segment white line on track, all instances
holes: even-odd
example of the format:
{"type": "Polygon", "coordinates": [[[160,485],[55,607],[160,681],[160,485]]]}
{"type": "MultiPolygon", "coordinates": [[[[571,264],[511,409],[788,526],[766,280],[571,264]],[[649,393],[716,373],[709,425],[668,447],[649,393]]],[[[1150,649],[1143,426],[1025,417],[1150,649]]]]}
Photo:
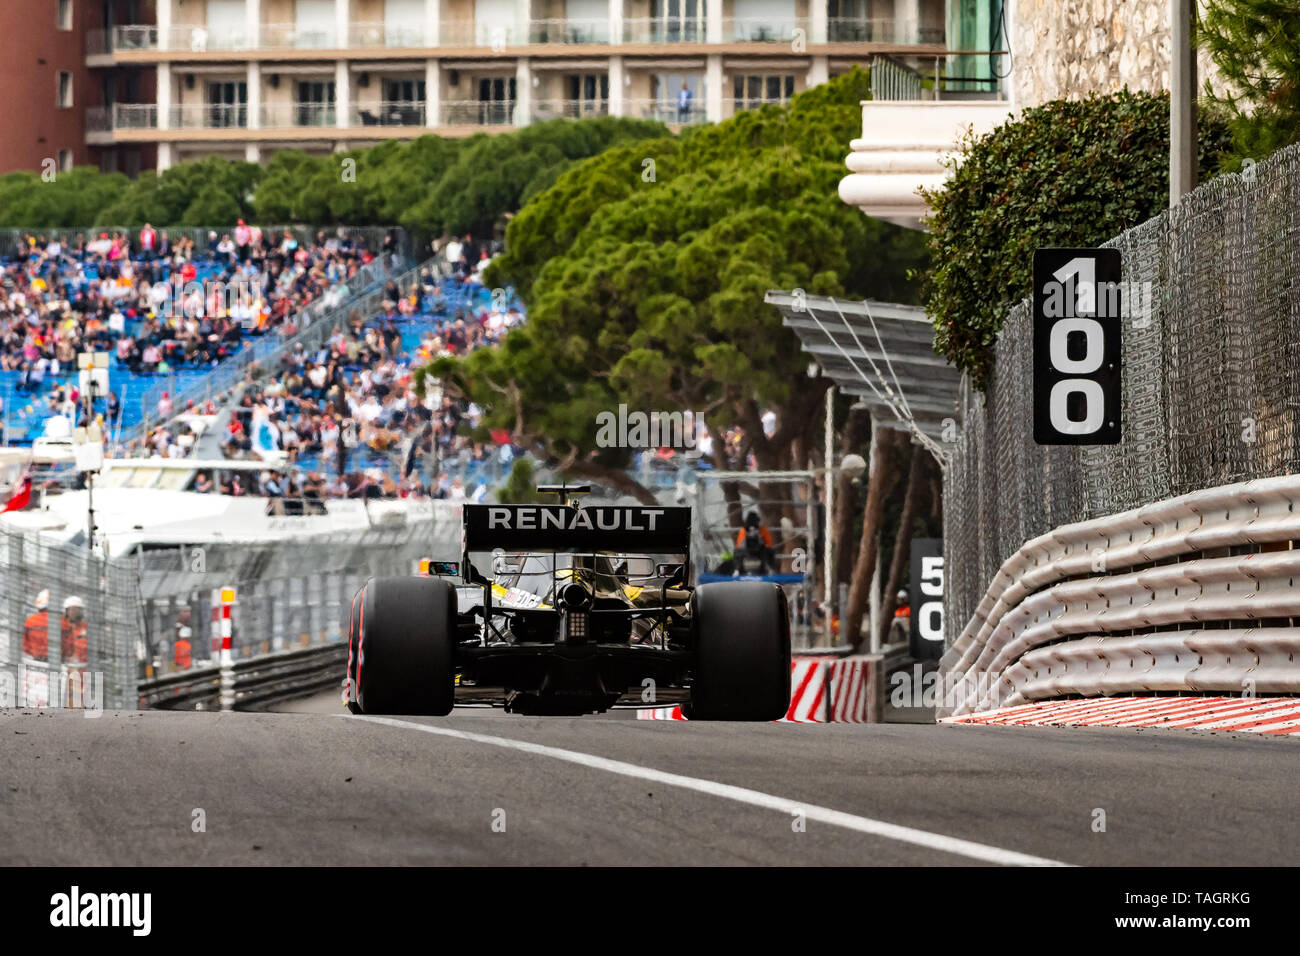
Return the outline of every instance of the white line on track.
{"type": "Polygon", "coordinates": [[[457,730],[391,718],[365,715],[338,715],[344,718],[417,731],[544,756],[611,773],[675,787],[787,814],[799,811],[807,819],[846,829],[994,864],[1026,866],[1066,866],[1070,864],[834,810],[745,788],[663,771],[585,753],[498,736],[457,730]]]}

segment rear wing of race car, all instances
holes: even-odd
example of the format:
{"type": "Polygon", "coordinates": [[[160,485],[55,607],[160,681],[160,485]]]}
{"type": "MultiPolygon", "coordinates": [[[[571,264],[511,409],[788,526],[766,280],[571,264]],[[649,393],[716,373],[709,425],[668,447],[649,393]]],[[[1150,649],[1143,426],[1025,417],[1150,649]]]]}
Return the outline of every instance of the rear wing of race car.
{"type": "Polygon", "coordinates": [[[603,551],[689,555],[691,532],[691,509],[686,507],[594,506],[582,508],[550,504],[510,505],[483,505],[465,504],[463,508],[463,549],[466,553],[496,550],[591,552],[603,551]]]}

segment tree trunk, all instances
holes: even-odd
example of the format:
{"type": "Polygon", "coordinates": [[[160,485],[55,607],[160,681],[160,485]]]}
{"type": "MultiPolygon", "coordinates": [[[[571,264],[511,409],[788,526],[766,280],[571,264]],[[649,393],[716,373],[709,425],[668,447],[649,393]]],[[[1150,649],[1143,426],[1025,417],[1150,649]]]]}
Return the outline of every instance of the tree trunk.
{"type": "Polygon", "coordinates": [[[856,653],[862,642],[861,627],[878,553],[879,528],[886,488],[891,478],[885,473],[889,447],[897,443],[896,432],[893,428],[874,427],[867,494],[858,554],[852,574],[847,608],[841,618],[841,633],[856,653]]]}
{"type": "Polygon", "coordinates": [[[924,472],[925,457],[930,453],[920,444],[914,446],[907,485],[894,547],[888,581],[883,595],[880,640],[882,647],[887,641],[896,606],[896,595],[907,572],[914,519],[918,503],[926,492],[927,485],[924,472]]]}
{"type": "Polygon", "coordinates": [[[737,423],[744,429],[759,470],[775,470],[787,467],[791,459],[792,447],[798,439],[812,432],[817,418],[821,415],[826,390],[831,386],[830,378],[819,376],[801,383],[787,402],[777,408],[777,422],[774,434],[769,438],[763,431],[760,406],[750,397],[736,407],[737,423]]]}

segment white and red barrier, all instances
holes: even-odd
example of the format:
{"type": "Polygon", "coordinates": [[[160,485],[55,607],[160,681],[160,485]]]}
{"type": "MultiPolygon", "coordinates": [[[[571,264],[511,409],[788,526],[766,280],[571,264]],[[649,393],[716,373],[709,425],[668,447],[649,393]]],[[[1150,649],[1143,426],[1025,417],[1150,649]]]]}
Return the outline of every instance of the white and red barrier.
{"type": "Polygon", "coordinates": [[[1078,699],[1042,702],[943,718],[943,723],[1027,726],[1083,726],[1152,727],[1257,733],[1271,735],[1300,735],[1300,697],[1253,698],[1243,697],[1124,697],[1104,699],[1078,699]]]}
{"type": "Polygon", "coordinates": [[[883,685],[882,663],[879,658],[863,657],[852,657],[828,662],[828,671],[830,690],[830,722],[864,723],[881,721],[883,703],[880,699],[880,689],[883,685]],[[872,679],[879,674],[879,684],[873,688],[872,679]]]}
{"type": "MultiPolygon", "coordinates": [[[[816,723],[841,722],[856,723],[881,722],[883,676],[880,658],[867,656],[843,658],[819,656],[795,656],[791,663],[791,697],[789,709],[781,722],[816,723]]],[[[681,706],[637,710],[637,718],[644,720],[685,720],[681,706]]]]}
{"type": "Polygon", "coordinates": [[[794,657],[791,663],[791,693],[790,706],[783,720],[789,722],[812,723],[824,723],[829,721],[828,703],[829,699],[828,688],[829,662],[822,658],[814,657],[794,657]]]}
{"type": "Polygon", "coordinates": [[[662,708],[640,709],[635,712],[638,720],[685,720],[681,706],[675,706],[670,708],[662,708]]]}

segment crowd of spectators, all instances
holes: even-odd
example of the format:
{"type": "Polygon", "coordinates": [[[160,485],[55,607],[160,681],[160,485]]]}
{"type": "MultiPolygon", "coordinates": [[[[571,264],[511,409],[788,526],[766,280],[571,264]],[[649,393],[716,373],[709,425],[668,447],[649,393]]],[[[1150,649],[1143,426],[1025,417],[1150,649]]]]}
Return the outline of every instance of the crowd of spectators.
{"type": "MultiPolygon", "coordinates": [[[[413,389],[412,370],[436,357],[461,354],[497,342],[523,318],[517,309],[488,299],[481,291],[477,269],[454,270],[443,279],[426,270],[404,290],[390,280],[379,315],[350,314],[349,321],[335,326],[321,347],[311,351],[299,343],[284,351],[276,367],[251,371],[237,406],[221,427],[220,454],[228,459],[266,459],[269,468],[254,480],[246,473],[202,477],[200,490],[290,498],[363,497],[432,497],[468,501],[485,497],[487,475],[509,463],[516,452],[503,432],[488,442],[474,442],[465,432],[480,425],[480,409],[443,393],[435,383],[423,399],[413,389]]],[[[185,415],[128,448],[127,455],[185,456],[197,444],[185,415]]],[[[201,414],[212,409],[190,409],[201,414]]]]}
{"type": "MultiPolygon", "coordinates": [[[[42,393],[47,380],[61,379],[75,369],[78,351],[112,352],[116,365],[137,374],[166,373],[182,368],[200,368],[217,363],[242,348],[247,336],[275,331],[288,335],[295,331],[299,311],[321,300],[326,307],[345,298],[358,271],[376,257],[366,244],[342,231],[317,233],[314,242],[301,244],[290,229],[273,236],[240,220],[229,233],[209,232],[206,246],[146,225],[135,235],[104,233],[71,241],[27,234],[0,258],[0,371],[17,372],[16,392],[42,393]]],[[[50,398],[51,408],[77,402],[67,389],[57,389],[50,398]]],[[[379,254],[392,254],[394,239],[390,235],[379,254]]],[[[119,408],[102,408],[111,422],[119,408]]]]}

